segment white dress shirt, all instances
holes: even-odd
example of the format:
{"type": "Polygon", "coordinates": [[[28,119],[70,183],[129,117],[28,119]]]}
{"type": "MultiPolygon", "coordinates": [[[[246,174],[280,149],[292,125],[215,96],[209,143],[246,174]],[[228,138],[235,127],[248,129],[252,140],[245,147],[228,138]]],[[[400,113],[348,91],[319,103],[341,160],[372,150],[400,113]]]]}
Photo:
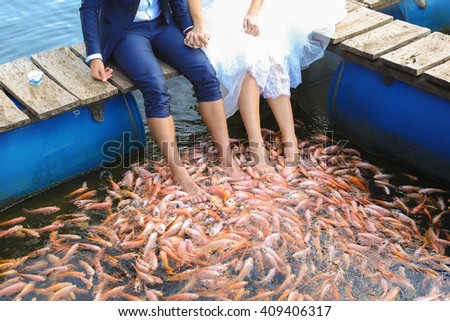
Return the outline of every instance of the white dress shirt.
{"type": "MultiPolygon", "coordinates": [[[[134,21],[135,22],[150,21],[158,17],[161,13],[161,8],[158,0],[140,0],[140,3],[134,21]]],[[[94,59],[102,59],[101,53],[96,53],[88,56],[86,59],[87,64],[94,59]]]]}
{"type": "Polygon", "coordinates": [[[159,4],[159,0],[141,0],[139,6],[134,22],[146,21],[150,21],[158,17],[161,13],[161,9],[159,4]]]}

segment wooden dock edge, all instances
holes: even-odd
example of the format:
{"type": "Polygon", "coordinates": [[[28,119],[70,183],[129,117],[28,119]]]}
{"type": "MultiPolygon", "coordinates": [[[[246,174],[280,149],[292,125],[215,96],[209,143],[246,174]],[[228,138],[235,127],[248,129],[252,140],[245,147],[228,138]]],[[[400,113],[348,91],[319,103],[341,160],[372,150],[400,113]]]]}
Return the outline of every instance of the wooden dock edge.
{"type": "Polygon", "coordinates": [[[386,65],[382,61],[378,60],[372,61],[362,57],[341,49],[339,45],[331,45],[326,49],[338,55],[342,58],[360,65],[371,70],[392,78],[398,80],[415,87],[446,99],[450,100],[450,90],[436,83],[432,83],[423,77],[417,77],[386,65]]]}

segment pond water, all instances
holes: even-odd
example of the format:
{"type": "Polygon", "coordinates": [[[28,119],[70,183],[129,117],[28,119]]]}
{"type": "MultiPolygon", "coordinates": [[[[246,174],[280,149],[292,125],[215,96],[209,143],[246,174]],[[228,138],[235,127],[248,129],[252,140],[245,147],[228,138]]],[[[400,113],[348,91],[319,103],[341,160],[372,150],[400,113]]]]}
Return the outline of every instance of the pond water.
{"type": "MultiPolygon", "coordinates": [[[[63,45],[69,46],[82,41],[78,9],[80,4],[80,0],[47,0],[31,2],[27,0],[18,0],[12,1],[0,0],[0,44],[0,63],[59,47],[63,45]]],[[[324,134],[329,130],[326,115],[326,102],[329,80],[325,79],[317,83],[307,83],[292,91],[292,100],[297,127],[297,133],[303,141],[312,136],[324,134]]],[[[100,177],[102,171],[98,170],[46,191],[7,209],[0,213],[0,222],[23,215],[22,208],[36,208],[48,206],[60,206],[60,213],[77,213],[78,209],[63,196],[80,187],[85,181],[90,189],[98,190],[104,196],[107,185],[100,177]]],[[[170,90],[174,94],[172,100],[172,110],[177,130],[182,138],[181,148],[187,148],[194,138],[205,137],[207,132],[196,111],[195,103],[190,86],[181,76],[168,81],[170,90]]],[[[48,241],[48,236],[37,238],[30,237],[16,238],[5,238],[0,241],[0,260],[23,257],[32,251],[45,247],[48,241]]],[[[401,173],[408,173],[418,178],[414,184],[418,186],[445,188],[440,182],[432,180],[420,173],[384,159],[360,151],[362,159],[382,169],[384,173],[392,174],[401,173]]],[[[349,273],[355,275],[351,282],[355,287],[359,299],[373,299],[384,290],[376,288],[377,293],[367,294],[362,293],[369,287],[363,277],[364,269],[357,267],[349,273]]],[[[238,114],[229,119],[230,135],[235,138],[245,138],[245,132],[238,114]]],[[[55,215],[27,217],[26,226],[43,227],[54,222],[55,215]]],[[[262,112],[263,127],[277,130],[268,107],[262,102],[262,112]]],[[[419,296],[430,295],[431,290],[423,286],[420,293],[413,295],[407,289],[398,298],[409,300],[419,296]]],[[[448,283],[448,268],[442,266],[437,270],[443,282],[442,287],[445,295],[450,287],[448,283]]],[[[427,276],[419,276],[417,271],[407,270],[408,274],[414,285],[428,282],[427,276]]],[[[103,212],[90,212],[90,225],[103,224],[105,217],[103,212]]],[[[371,198],[388,199],[381,189],[374,188],[371,184],[371,198]]],[[[272,285],[269,284],[267,291],[272,291],[277,285],[285,280],[281,273],[277,272],[272,285]]],[[[65,233],[76,233],[85,238],[89,234],[78,225],[71,229],[66,229],[65,233]]],[[[128,168],[118,168],[111,172],[115,180],[119,181],[128,168]]],[[[404,176],[398,175],[391,180],[394,185],[408,184],[404,176]]],[[[422,215],[417,218],[417,224],[426,231],[429,223],[422,215]]],[[[323,265],[315,261],[318,270],[313,273],[329,273],[323,265]]],[[[441,228],[448,234],[449,219],[443,218],[441,228]]],[[[316,289],[308,289],[313,293],[331,299],[323,288],[318,294],[316,289]]],[[[78,299],[92,299],[89,295],[79,294],[78,299]]],[[[336,249],[328,243],[327,253],[331,253],[336,249]]],[[[257,295],[256,288],[248,288],[252,295],[257,295]]],[[[137,100],[142,107],[139,93],[136,93],[137,100]]],[[[301,270],[300,264],[292,264],[301,270]]],[[[0,278],[0,284],[6,280],[0,278]]],[[[349,147],[357,148],[350,143],[349,147]]],[[[363,265],[371,262],[363,261],[363,265]]],[[[400,266],[394,266],[400,271],[400,266]]],[[[81,254],[77,258],[84,258],[81,254]]],[[[165,291],[166,286],[160,288],[165,291]]],[[[291,271],[295,274],[299,271],[291,271]]]]}

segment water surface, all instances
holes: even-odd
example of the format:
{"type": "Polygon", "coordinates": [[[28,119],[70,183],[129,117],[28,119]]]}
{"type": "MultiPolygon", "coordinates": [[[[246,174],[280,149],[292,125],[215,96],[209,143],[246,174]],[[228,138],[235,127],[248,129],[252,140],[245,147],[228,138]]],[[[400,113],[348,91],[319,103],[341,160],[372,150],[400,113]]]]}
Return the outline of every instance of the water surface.
{"type": "Polygon", "coordinates": [[[78,9],[80,5],[80,0],[43,0],[39,1],[19,0],[10,1],[6,0],[0,0],[0,41],[1,45],[0,50],[0,63],[2,63],[25,56],[29,56],[33,54],[62,46],[69,46],[82,41],[81,27],[78,9]]]}

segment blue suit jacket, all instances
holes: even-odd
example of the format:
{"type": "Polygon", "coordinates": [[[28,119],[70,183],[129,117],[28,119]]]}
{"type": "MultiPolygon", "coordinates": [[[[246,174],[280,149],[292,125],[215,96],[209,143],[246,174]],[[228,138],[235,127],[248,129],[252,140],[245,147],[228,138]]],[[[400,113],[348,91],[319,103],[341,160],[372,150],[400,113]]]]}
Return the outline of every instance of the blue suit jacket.
{"type": "MultiPolygon", "coordinates": [[[[80,9],[81,22],[84,40],[86,47],[86,53],[88,56],[95,53],[101,53],[104,61],[107,61],[118,42],[122,38],[126,31],[133,22],[139,6],[140,0],[83,0],[80,9]]],[[[177,24],[182,31],[193,25],[186,0],[160,0],[161,9],[167,19],[168,11],[168,3],[170,3],[174,18],[177,24]]]]}

